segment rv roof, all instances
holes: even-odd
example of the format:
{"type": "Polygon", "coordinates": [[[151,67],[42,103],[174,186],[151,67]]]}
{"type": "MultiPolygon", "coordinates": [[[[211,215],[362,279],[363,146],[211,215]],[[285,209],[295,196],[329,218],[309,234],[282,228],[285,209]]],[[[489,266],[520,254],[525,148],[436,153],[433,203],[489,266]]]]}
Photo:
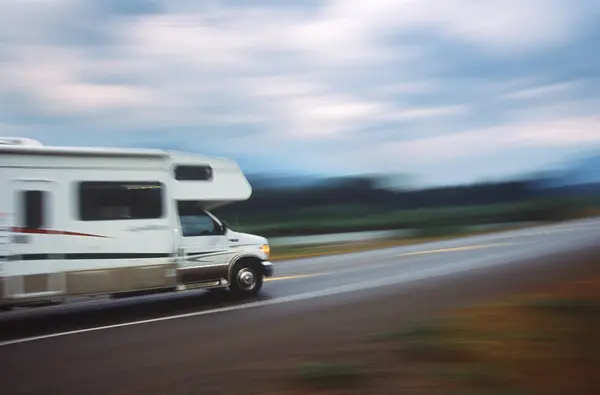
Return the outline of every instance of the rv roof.
{"type": "Polygon", "coordinates": [[[233,167],[237,168],[238,166],[237,162],[228,158],[212,156],[209,156],[181,151],[171,150],[164,150],[165,154],[176,164],[189,164],[194,165],[200,163],[209,163],[213,166],[224,167],[233,167]]]}
{"type": "Polygon", "coordinates": [[[169,155],[163,150],[142,149],[133,149],[82,147],[71,147],[49,146],[36,147],[34,146],[8,145],[0,145],[0,152],[29,155],[41,155],[64,156],[94,156],[129,157],[165,157],[169,155]]]}
{"type": "Polygon", "coordinates": [[[110,157],[133,158],[137,157],[170,159],[175,163],[182,163],[195,164],[199,162],[209,162],[213,165],[229,167],[237,167],[237,163],[227,158],[209,156],[181,151],[171,150],[149,149],[122,148],[102,147],[77,147],[55,146],[48,146],[0,144],[0,153],[6,153],[22,155],[60,156],[77,157],[110,157]]]}

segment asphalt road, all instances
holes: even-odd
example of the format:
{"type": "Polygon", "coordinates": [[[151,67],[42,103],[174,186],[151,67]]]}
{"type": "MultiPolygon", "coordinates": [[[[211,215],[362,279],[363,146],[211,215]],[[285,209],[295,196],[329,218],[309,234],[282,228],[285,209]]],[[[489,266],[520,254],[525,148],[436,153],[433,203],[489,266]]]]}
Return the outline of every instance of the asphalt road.
{"type": "MultiPolygon", "coordinates": [[[[389,321],[390,311],[407,319],[438,309],[467,303],[507,291],[520,285],[568,275],[570,258],[578,254],[597,254],[600,248],[600,218],[517,231],[359,253],[280,262],[275,263],[276,277],[266,283],[262,295],[254,300],[236,301],[228,292],[210,293],[205,291],[149,296],[116,301],[102,300],[31,309],[23,309],[0,314],[0,392],[8,394],[89,394],[218,393],[235,388],[236,380],[267,380],[263,365],[277,358],[289,360],[333,344],[338,344],[380,327],[389,321]]],[[[251,392],[249,383],[243,391],[251,392]]]]}

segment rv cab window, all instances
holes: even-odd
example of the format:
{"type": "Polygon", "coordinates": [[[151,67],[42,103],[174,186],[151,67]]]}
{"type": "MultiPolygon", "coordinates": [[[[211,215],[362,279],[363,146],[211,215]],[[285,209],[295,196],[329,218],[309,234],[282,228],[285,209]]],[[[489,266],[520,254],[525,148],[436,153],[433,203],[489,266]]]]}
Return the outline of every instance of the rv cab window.
{"type": "Polygon", "coordinates": [[[178,212],[180,219],[182,231],[182,235],[185,237],[208,236],[221,235],[221,227],[202,207],[199,202],[193,201],[178,201],[177,204],[178,208],[178,212]]]}
{"type": "Polygon", "coordinates": [[[158,182],[80,182],[79,187],[79,220],[86,221],[127,220],[155,219],[162,218],[164,201],[162,184],[158,182]]]}

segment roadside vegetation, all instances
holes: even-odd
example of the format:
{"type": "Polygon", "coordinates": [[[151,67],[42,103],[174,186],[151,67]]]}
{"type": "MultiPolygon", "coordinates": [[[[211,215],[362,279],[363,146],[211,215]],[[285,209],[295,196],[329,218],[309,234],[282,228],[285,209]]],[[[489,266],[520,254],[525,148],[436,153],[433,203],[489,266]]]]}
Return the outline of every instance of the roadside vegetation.
{"type": "Polygon", "coordinates": [[[276,189],[254,188],[252,199],[224,207],[215,212],[237,230],[271,237],[294,236],[384,230],[416,230],[424,236],[444,236],[458,230],[475,226],[531,222],[553,222],[586,216],[600,209],[600,184],[578,189],[568,188],[543,188],[541,180],[529,180],[486,183],[417,190],[392,190],[381,187],[376,178],[359,177],[335,180],[319,185],[276,189]]]}
{"type": "Polygon", "coordinates": [[[586,215],[591,209],[587,211],[573,201],[549,200],[538,200],[509,204],[486,205],[482,206],[423,208],[397,210],[382,212],[359,206],[351,207],[320,207],[290,210],[288,217],[270,214],[260,218],[233,221],[232,225],[237,223],[236,229],[245,232],[259,234],[271,237],[369,231],[411,229],[426,235],[434,235],[439,236],[459,232],[464,228],[480,225],[528,222],[549,222],[565,220],[586,215]]]}
{"type": "Polygon", "coordinates": [[[600,258],[596,258],[599,265],[597,275],[580,281],[560,283],[493,303],[459,310],[418,322],[398,330],[375,335],[360,344],[349,345],[348,349],[338,355],[330,351],[319,361],[303,361],[290,368],[288,376],[279,393],[303,395],[324,394],[497,395],[562,395],[567,394],[600,395],[600,258]]]}

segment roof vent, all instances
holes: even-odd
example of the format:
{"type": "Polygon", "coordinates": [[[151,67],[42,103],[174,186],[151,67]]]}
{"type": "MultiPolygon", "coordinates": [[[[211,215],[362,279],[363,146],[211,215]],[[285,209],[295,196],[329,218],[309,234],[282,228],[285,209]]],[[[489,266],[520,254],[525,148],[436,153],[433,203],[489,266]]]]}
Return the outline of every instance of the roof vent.
{"type": "Polygon", "coordinates": [[[43,147],[42,143],[36,140],[27,138],[15,137],[0,137],[0,146],[5,145],[9,145],[29,147],[43,147]]]}

